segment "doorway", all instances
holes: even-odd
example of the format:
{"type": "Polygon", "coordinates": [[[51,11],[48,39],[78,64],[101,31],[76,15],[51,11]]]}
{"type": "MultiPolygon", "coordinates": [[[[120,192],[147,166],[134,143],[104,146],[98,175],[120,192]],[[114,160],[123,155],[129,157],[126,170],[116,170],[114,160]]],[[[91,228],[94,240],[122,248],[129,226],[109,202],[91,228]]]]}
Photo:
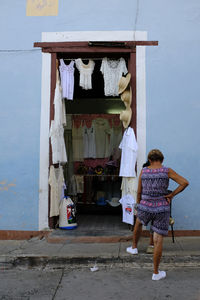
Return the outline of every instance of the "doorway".
{"type": "MultiPolygon", "coordinates": [[[[34,45],[37,46],[42,47],[43,51],[42,78],[42,98],[41,121],[40,166],[40,185],[39,208],[39,228],[40,230],[48,227],[48,173],[49,151],[47,146],[49,143],[48,135],[49,125],[49,117],[50,105],[49,101],[50,95],[50,90],[52,90],[52,77],[51,70],[53,66],[55,67],[56,52],[54,52],[46,48],[53,45],[50,42],[56,43],[62,43],[65,41],[96,40],[98,35],[98,40],[105,40],[109,41],[113,40],[122,40],[132,41],[133,32],[128,32],[97,32],[87,32],[87,34],[83,32],[47,33],[43,33],[43,39],[41,45],[34,45]]],[[[138,160],[138,167],[139,169],[145,159],[146,143],[146,112],[145,104],[146,100],[145,89],[145,47],[139,46],[137,49],[136,63],[137,67],[136,75],[137,79],[137,89],[135,87],[135,94],[137,90],[137,105],[135,104],[137,108],[137,121],[135,117],[135,121],[137,124],[137,130],[138,142],[140,149],[138,160]]],[[[135,36],[137,40],[144,41],[146,40],[146,32],[137,32],[135,36]]]]}

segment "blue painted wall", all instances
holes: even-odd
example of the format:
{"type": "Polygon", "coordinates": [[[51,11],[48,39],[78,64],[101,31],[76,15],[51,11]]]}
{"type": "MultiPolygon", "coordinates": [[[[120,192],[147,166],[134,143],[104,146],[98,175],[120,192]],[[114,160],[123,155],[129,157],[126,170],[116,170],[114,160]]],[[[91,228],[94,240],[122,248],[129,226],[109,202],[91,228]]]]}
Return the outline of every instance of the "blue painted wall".
{"type": "MultiPolygon", "coordinates": [[[[166,158],[164,163],[174,169],[190,181],[190,186],[186,191],[175,198],[173,205],[173,210],[176,221],[176,229],[200,229],[198,176],[200,145],[198,129],[199,125],[200,106],[198,99],[200,92],[199,80],[200,76],[199,56],[200,42],[199,34],[200,18],[200,4],[198,0],[162,0],[127,0],[122,2],[118,0],[102,1],[97,0],[75,1],[59,0],[59,15],[52,17],[26,17],[26,1],[0,0],[0,50],[33,49],[33,43],[41,40],[41,33],[46,31],[121,30],[147,30],[149,40],[159,40],[159,47],[147,47],[146,67],[147,79],[147,151],[156,147],[162,149],[166,158]]],[[[41,76],[41,52],[36,50],[20,52],[0,52],[0,84],[1,88],[0,135],[0,229],[27,230],[38,230],[39,148],[41,76]]]]}

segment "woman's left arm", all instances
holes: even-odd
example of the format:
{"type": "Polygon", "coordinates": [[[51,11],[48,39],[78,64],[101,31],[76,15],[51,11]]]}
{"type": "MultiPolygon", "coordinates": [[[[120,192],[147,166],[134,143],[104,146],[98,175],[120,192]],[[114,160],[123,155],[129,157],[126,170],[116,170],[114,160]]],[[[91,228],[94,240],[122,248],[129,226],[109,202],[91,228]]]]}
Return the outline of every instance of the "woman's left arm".
{"type": "Polygon", "coordinates": [[[189,182],[183,177],[178,174],[173,170],[170,168],[169,167],[168,177],[178,183],[179,185],[173,192],[168,195],[164,196],[166,197],[168,202],[170,203],[173,197],[183,191],[189,184],[189,182]]]}

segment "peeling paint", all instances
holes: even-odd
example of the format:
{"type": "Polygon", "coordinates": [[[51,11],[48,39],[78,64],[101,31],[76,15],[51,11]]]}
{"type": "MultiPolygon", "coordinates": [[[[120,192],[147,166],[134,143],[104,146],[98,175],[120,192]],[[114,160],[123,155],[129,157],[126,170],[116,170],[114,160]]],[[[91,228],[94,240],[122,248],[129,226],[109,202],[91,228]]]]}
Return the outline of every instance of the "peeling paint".
{"type": "Polygon", "coordinates": [[[8,189],[8,186],[6,186],[3,188],[1,189],[4,190],[8,191],[9,187],[8,189]]]}
{"type": "Polygon", "coordinates": [[[9,187],[16,186],[16,184],[12,183],[11,183],[7,185],[9,187]]]}
{"type": "MultiPolygon", "coordinates": [[[[13,183],[16,182],[16,178],[13,182],[8,183],[7,182],[6,180],[0,182],[1,186],[2,185],[4,186],[0,187],[0,191],[7,191],[11,188],[16,186],[16,183],[13,183]]],[[[14,191],[13,193],[15,193],[14,191]]]]}
{"type": "Polygon", "coordinates": [[[6,183],[5,179],[4,181],[0,182],[1,185],[5,185],[6,183]]]}
{"type": "Polygon", "coordinates": [[[29,16],[57,16],[58,14],[58,0],[27,0],[26,15],[29,16]]]}

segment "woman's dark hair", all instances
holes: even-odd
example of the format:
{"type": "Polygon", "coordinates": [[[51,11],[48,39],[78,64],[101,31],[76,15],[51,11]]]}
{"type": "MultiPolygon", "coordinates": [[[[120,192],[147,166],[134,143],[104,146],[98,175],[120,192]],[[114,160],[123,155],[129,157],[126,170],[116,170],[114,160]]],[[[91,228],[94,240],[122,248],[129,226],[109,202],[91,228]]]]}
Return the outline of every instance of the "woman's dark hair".
{"type": "Polygon", "coordinates": [[[143,164],[143,168],[146,167],[150,166],[150,162],[148,160],[143,164]]]}
{"type": "Polygon", "coordinates": [[[153,162],[156,161],[160,161],[162,163],[164,159],[164,156],[161,151],[157,149],[154,149],[150,151],[148,155],[148,160],[153,162]]]}

